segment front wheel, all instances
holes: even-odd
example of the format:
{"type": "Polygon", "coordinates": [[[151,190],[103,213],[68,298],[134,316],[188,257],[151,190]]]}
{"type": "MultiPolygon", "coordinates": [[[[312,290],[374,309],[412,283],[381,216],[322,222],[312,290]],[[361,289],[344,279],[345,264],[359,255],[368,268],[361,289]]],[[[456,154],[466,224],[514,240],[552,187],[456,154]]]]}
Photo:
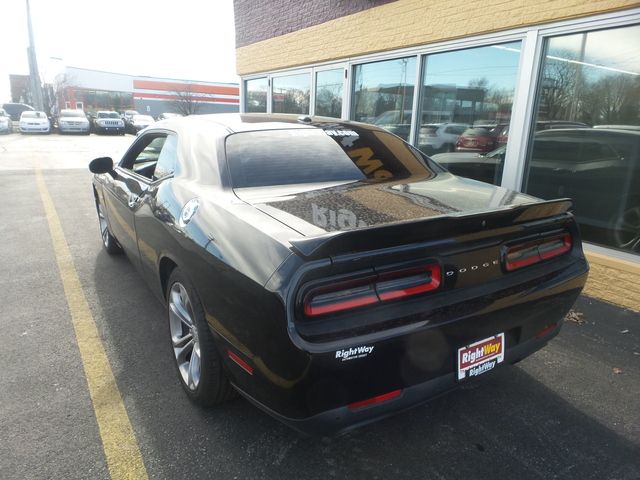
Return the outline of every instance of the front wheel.
{"type": "Polygon", "coordinates": [[[100,230],[104,248],[109,254],[113,255],[122,253],[122,248],[115,237],[111,233],[109,229],[104,210],[101,204],[97,201],[97,206],[100,230]]]}
{"type": "Polygon", "coordinates": [[[167,306],[171,345],[179,378],[183,388],[192,401],[201,406],[213,406],[224,402],[232,398],[235,393],[223,369],[221,357],[215,346],[213,337],[206,321],[204,311],[198,296],[190,281],[177,267],[170,275],[167,290],[167,306]]]}

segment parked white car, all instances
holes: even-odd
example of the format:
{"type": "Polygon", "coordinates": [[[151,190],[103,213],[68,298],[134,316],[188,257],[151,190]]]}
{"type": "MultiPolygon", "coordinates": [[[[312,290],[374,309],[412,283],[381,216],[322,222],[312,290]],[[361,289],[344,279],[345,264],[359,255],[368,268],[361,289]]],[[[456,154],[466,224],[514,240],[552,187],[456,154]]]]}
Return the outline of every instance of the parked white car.
{"type": "Polygon", "coordinates": [[[90,123],[83,110],[78,110],[66,109],[61,111],[58,117],[58,131],[61,133],[82,133],[88,135],[90,132],[90,123]]]}
{"type": "Polygon", "coordinates": [[[127,123],[128,133],[136,135],[143,129],[156,122],[151,116],[147,115],[134,115],[130,123],[127,123]]]}
{"type": "Polygon", "coordinates": [[[0,108],[0,133],[5,133],[7,134],[12,132],[12,123],[11,119],[9,115],[5,110],[0,108]]]}
{"type": "Polygon", "coordinates": [[[433,124],[423,124],[421,126],[418,138],[418,148],[425,153],[448,152],[453,152],[458,138],[471,125],[459,123],[435,123],[433,124]]]}
{"type": "Polygon", "coordinates": [[[51,126],[48,118],[44,111],[23,111],[20,117],[19,128],[21,133],[50,133],[51,126]]]}

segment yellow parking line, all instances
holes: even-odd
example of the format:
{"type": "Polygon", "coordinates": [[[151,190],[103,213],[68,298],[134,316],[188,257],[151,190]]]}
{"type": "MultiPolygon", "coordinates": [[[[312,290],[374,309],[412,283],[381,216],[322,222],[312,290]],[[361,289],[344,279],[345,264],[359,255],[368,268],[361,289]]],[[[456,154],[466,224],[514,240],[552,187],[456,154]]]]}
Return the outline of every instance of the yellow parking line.
{"type": "Polygon", "coordinates": [[[112,479],[144,479],[148,477],[136,439],[98,331],[83,290],[58,216],[47,188],[40,168],[36,167],[35,172],[38,189],[44,206],[55,254],[81,357],[109,471],[112,479]]]}

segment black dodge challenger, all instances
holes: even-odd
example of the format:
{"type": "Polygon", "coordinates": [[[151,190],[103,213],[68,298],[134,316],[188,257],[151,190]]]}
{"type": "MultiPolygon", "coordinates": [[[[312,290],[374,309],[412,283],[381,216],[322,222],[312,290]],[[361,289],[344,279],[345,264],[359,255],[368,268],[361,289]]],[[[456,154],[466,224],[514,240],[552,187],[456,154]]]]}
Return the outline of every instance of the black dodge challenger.
{"type": "Polygon", "coordinates": [[[180,380],[188,396],[199,405],[214,405],[240,393],[256,405],[296,429],[310,433],[342,432],[418,404],[499,367],[517,362],[544,346],[560,329],[563,318],[582,290],[589,272],[569,199],[544,201],[503,188],[455,176],[398,137],[378,127],[333,119],[257,114],[223,114],[170,119],[146,128],[117,165],[108,157],[92,160],[93,186],[104,248],[110,253],[125,252],[166,307],[170,342],[180,380]]]}

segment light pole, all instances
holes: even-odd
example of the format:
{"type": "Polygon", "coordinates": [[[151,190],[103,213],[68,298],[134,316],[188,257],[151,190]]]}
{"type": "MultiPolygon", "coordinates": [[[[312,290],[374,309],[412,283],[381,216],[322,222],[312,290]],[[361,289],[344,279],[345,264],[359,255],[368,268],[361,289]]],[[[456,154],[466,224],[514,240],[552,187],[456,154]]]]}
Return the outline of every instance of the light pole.
{"type": "Polygon", "coordinates": [[[41,111],[44,109],[40,79],[37,62],[31,19],[29,0],[26,0],[29,43],[27,50],[29,65],[32,99],[35,109],[41,111]]]}

